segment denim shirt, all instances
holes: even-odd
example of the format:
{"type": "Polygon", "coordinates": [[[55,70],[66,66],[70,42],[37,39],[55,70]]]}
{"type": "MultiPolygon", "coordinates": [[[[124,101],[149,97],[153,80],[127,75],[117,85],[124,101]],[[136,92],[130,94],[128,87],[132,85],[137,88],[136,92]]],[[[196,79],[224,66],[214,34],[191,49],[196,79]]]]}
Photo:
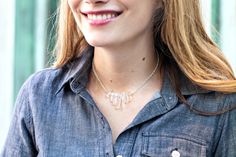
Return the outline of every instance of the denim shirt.
{"type": "MultiPolygon", "coordinates": [[[[236,157],[236,109],[217,116],[205,116],[194,113],[185,105],[178,101],[175,91],[170,84],[170,80],[167,74],[164,74],[164,79],[161,91],[156,97],[149,101],[126,128],[121,133],[114,144],[112,142],[112,132],[107,120],[99,110],[92,98],[85,88],[88,81],[88,76],[91,69],[91,62],[93,58],[93,49],[89,48],[83,54],[73,61],[60,68],[49,68],[36,73],[27,80],[21,89],[17,98],[13,117],[6,142],[1,157],[105,157],[149,157],[236,157]]],[[[205,90],[193,84],[183,74],[180,79],[182,83],[181,92],[190,104],[196,109],[206,112],[214,112],[226,109],[235,104],[236,104],[236,94],[224,94],[217,92],[205,90]]]]}

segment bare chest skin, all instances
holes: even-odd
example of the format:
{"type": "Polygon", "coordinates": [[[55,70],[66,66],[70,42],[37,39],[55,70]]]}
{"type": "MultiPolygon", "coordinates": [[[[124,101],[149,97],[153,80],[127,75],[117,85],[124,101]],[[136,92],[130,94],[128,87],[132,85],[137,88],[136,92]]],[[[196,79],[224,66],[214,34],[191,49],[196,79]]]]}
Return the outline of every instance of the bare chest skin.
{"type": "Polygon", "coordinates": [[[96,103],[97,106],[102,114],[104,115],[110,126],[112,131],[113,144],[114,144],[117,138],[124,129],[133,121],[136,116],[142,109],[151,99],[155,93],[155,92],[160,91],[161,87],[161,81],[156,79],[152,79],[143,89],[137,92],[134,96],[133,100],[128,104],[121,110],[116,110],[105,96],[105,94],[103,90],[97,85],[95,87],[95,82],[91,80],[89,84],[88,82],[87,88],[89,92],[93,98],[96,103]]]}

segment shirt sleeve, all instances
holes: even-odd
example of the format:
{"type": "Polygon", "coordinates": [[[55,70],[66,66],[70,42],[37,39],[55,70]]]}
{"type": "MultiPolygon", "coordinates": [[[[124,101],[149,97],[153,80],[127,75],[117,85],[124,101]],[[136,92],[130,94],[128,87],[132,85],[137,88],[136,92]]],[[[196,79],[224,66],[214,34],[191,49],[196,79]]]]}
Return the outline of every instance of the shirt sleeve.
{"type": "Polygon", "coordinates": [[[25,83],[22,87],[20,91],[16,100],[14,111],[11,123],[6,141],[1,154],[0,156],[3,157],[32,157],[37,156],[37,152],[35,146],[34,137],[34,132],[32,120],[31,111],[29,103],[29,98],[28,83],[25,83]]]}
{"type": "MultiPolygon", "coordinates": [[[[215,152],[215,157],[236,157],[236,109],[235,109],[226,113],[226,115],[220,138],[215,152]]],[[[227,96],[226,100],[226,104],[225,106],[229,108],[229,106],[232,107],[236,105],[236,94],[231,94],[233,95],[227,96]]]]}

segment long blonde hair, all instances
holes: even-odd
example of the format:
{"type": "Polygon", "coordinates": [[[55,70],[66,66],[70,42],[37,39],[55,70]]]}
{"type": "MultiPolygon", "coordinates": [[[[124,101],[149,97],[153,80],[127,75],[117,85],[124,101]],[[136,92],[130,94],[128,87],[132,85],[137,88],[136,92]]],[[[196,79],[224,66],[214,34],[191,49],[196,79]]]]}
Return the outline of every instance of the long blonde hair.
{"type": "MultiPolygon", "coordinates": [[[[162,57],[163,61],[161,62],[169,69],[169,73],[172,74],[172,81],[177,90],[179,90],[177,78],[173,75],[178,68],[195,84],[201,87],[209,90],[229,93],[236,92],[236,80],[232,69],[220,50],[214,42],[210,39],[205,30],[201,18],[199,0],[163,0],[163,8],[158,10],[154,16],[154,20],[153,24],[154,28],[153,33],[154,34],[155,46],[162,57]]],[[[58,22],[58,35],[55,50],[57,53],[57,58],[55,64],[56,67],[61,67],[79,55],[88,45],[80,31],[78,29],[71,11],[67,3],[67,0],[61,0],[58,22]]]]}

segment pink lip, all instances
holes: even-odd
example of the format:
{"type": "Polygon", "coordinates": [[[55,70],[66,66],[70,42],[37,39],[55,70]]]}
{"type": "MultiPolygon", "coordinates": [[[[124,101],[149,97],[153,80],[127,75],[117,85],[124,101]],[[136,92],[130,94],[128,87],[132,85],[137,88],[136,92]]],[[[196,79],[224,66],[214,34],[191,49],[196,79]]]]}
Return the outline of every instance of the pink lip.
{"type": "Polygon", "coordinates": [[[107,24],[115,20],[115,18],[121,14],[121,12],[112,10],[103,10],[99,11],[81,11],[81,13],[85,16],[86,16],[87,19],[89,24],[91,24],[93,26],[102,26],[107,24]],[[98,15],[103,14],[108,14],[110,13],[117,14],[117,16],[113,18],[107,19],[96,20],[88,19],[87,15],[90,14],[98,15]]]}
{"type": "Polygon", "coordinates": [[[96,14],[94,15],[102,14],[115,13],[120,14],[121,12],[122,11],[108,10],[101,10],[99,11],[81,11],[81,13],[86,15],[89,14],[96,14]]]}

